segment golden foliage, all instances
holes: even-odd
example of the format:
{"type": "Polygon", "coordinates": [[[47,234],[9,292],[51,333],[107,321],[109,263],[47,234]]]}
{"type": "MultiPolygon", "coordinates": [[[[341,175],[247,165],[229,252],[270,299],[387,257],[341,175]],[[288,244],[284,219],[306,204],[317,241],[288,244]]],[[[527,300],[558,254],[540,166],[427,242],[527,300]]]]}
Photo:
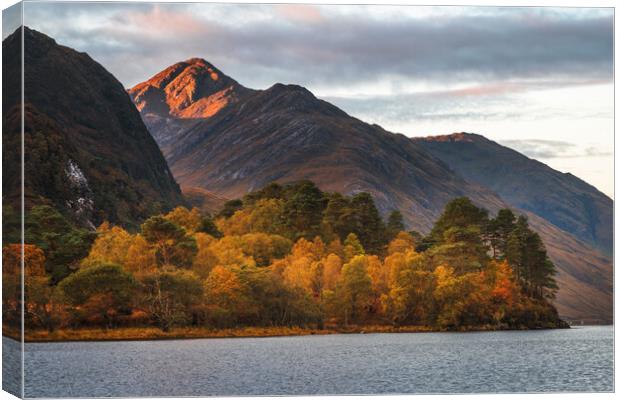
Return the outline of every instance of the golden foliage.
{"type": "Polygon", "coordinates": [[[237,235],[242,235],[254,232],[272,233],[273,234],[279,233],[277,227],[277,221],[282,212],[283,206],[282,200],[276,199],[261,199],[250,207],[237,211],[229,219],[221,218],[216,221],[217,228],[226,236],[237,235]]]}
{"type": "Polygon", "coordinates": [[[80,263],[84,266],[93,265],[100,262],[106,262],[124,265],[127,258],[128,250],[131,243],[131,235],[121,227],[115,226],[111,226],[108,222],[104,222],[97,230],[98,237],[93,244],[87,257],[80,263]]]}
{"type": "Polygon", "coordinates": [[[126,268],[125,269],[137,275],[149,273],[155,270],[157,264],[155,251],[147,242],[141,234],[132,235],[127,252],[127,257],[122,265],[126,268]]]}
{"type": "Polygon", "coordinates": [[[190,210],[184,207],[177,207],[164,216],[166,219],[182,227],[186,230],[188,234],[192,234],[196,232],[201,228],[202,224],[202,216],[200,212],[197,208],[193,208],[190,210]]]}

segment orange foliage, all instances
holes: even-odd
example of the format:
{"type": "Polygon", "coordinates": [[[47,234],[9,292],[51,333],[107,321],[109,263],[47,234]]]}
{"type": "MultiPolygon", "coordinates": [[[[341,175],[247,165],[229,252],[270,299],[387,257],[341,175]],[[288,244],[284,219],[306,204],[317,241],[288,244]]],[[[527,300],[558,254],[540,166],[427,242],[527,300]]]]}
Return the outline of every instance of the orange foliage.
{"type": "MultiPolygon", "coordinates": [[[[25,244],[23,247],[23,251],[25,276],[45,276],[45,256],[43,251],[35,245],[29,244],[25,244]]],[[[21,274],[22,244],[8,244],[3,249],[3,274],[12,275],[17,275],[21,274]]]]}
{"type": "Polygon", "coordinates": [[[401,253],[408,251],[415,251],[415,241],[413,237],[409,233],[401,231],[397,235],[388,245],[388,254],[401,253]]]}

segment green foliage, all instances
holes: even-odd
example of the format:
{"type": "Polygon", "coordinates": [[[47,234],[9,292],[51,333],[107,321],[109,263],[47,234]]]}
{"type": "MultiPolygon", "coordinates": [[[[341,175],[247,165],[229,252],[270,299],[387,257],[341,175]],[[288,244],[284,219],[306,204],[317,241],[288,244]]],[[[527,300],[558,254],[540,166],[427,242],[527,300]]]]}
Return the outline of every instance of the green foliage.
{"type": "Polygon", "coordinates": [[[386,226],[386,230],[387,232],[388,240],[392,240],[398,233],[405,230],[405,225],[403,220],[403,216],[401,212],[397,210],[392,210],[388,216],[388,220],[386,226]]]}
{"type": "Polygon", "coordinates": [[[53,332],[60,323],[63,315],[63,309],[60,307],[61,301],[58,289],[50,284],[50,279],[45,276],[32,276],[25,279],[25,304],[26,304],[24,317],[26,325],[30,328],[39,326],[44,328],[49,332],[53,332]]]}
{"type": "Polygon", "coordinates": [[[303,181],[287,187],[287,197],[284,203],[283,215],[282,216],[288,229],[290,230],[289,237],[295,240],[302,237],[307,239],[311,239],[320,234],[321,223],[322,219],[322,212],[325,205],[325,199],[322,192],[311,181],[303,181]]]}
{"type": "Polygon", "coordinates": [[[289,239],[278,235],[270,235],[262,233],[254,233],[241,236],[241,248],[244,254],[251,257],[256,261],[256,266],[263,267],[270,265],[274,260],[283,258],[291,251],[292,243],[289,239]]]}
{"type": "Polygon", "coordinates": [[[3,205],[2,212],[2,236],[3,244],[12,243],[21,243],[21,222],[20,213],[15,212],[14,208],[9,205],[3,205]]]}
{"type": "Polygon", "coordinates": [[[58,286],[65,299],[74,307],[79,307],[78,312],[89,314],[99,314],[106,320],[107,326],[112,326],[117,313],[128,310],[132,302],[133,290],[135,286],[135,281],[132,275],[124,271],[119,265],[103,263],[82,269],[63,280],[58,286]]]}
{"type": "Polygon", "coordinates": [[[238,199],[234,199],[234,200],[227,201],[224,205],[222,209],[218,214],[217,217],[229,218],[237,211],[243,208],[243,203],[242,201],[238,199]]]}
{"type": "Polygon", "coordinates": [[[384,222],[381,218],[372,198],[369,193],[362,192],[355,195],[351,200],[351,208],[353,209],[352,220],[354,229],[352,232],[356,233],[365,249],[374,254],[382,253],[384,247],[387,242],[384,222]]]}
{"type": "Polygon", "coordinates": [[[141,225],[142,234],[147,241],[155,247],[158,260],[160,265],[176,265],[182,267],[187,267],[191,266],[192,260],[197,252],[197,247],[195,239],[187,235],[185,229],[168,220],[162,216],[153,216],[146,221],[141,225]]]}
{"type": "Polygon", "coordinates": [[[461,197],[453,200],[446,204],[445,208],[442,214],[436,222],[428,237],[425,241],[428,245],[434,245],[442,242],[445,237],[445,233],[448,229],[455,228],[466,229],[472,226],[476,226],[483,232],[488,222],[488,213],[486,210],[476,207],[468,197],[461,197]]]}
{"type": "Polygon", "coordinates": [[[503,259],[506,257],[508,242],[510,235],[516,227],[516,217],[510,209],[502,209],[498,211],[497,216],[489,221],[488,230],[489,241],[493,254],[493,258],[503,259]]]}
{"type": "Polygon", "coordinates": [[[96,236],[94,232],[74,227],[65,217],[52,207],[44,205],[34,207],[26,212],[25,225],[25,243],[35,244],[44,251],[46,259],[46,269],[51,275],[52,280],[55,284],[68,276],[77,266],[80,260],[86,256],[96,236]]]}
{"type": "Polygon", "coordinates": [[[351,223],[351,215],[352,211],[350,207],[350,202],[348,198],[339,193],[331,193],[326,195],[328,199],[327,205],[323,212],[323,223],[326,236],[331,239],[334,236],[344,240],[348,234],[353,232],[354,228],[351,223]]]}
{"type": "Polygon", "coordinates": [[[522,216],[518,218],[514,228],[509,234],[505,243],[500,246],[506,247],[505,256],[506,260],[514,267],[517,278],[528,295],[538,298],[553,298],[558,288],[554,278],[556,270],[554,265],[549,258],[544,245],[539,235],[530,229],[526,217],[522,216]]]}
{"type": "Polygon", "coordinates": [[[446,265],[450,265],[459,273],[463,273],[481,271],[488,264],[487,247],[482,238],[480,228],[475,225],[471,225],[465,228],[461,227],[451,227],[444,231],[444,238],[436,245],[427,250],[433,266],[446,265]]]}
{"type": "Polygon", "coordinates": [[[255,204],[257,201],[265,199],[283,199],[285,195],[285,187],[277,183],[272,182],[261,189],[257,191],[252,192],[245,195],[243,199],[243,204],[247,206],[255,204]]]}
{"type": "Polygon", "coordinates": [[[221,232],[218,229],[213,220],[210,216],[203,216],[201,220],[201,224],[197,231],[205,233],[210,235],[216,238],[219,238],[223,236],[221,232]]]}
{"type": "Polygon", "coordinates": [[[156,325],[165,332],[170,330],[173,326],[180,324],[185,324],[190,320],[191,316],[192,307],[200,301],[203,295],[203,289],[202,284],[197,276],[193,273],[189,271],[179,270],[164,270],[145,275],[141,280],[141,290],[140,305],[148,311],[149,315],[156,325]]]}

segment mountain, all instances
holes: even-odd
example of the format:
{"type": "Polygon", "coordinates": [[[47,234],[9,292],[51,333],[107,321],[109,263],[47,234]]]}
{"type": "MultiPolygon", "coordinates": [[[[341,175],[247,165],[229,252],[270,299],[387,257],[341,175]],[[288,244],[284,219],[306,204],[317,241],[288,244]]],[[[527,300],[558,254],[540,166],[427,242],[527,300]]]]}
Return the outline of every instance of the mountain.
{"type": "Polygon", "coordinates": [[[130,89],[129,93],[140,113],[164,152],[168,151],[170,147],[176,147],[176,143],[170,141],[178,131],[191,129],[198,121],[214,115],[223,109],[239,102],[239,99],[254,92],[239,84],[234,80],[203,59],[194,58],[189,60],[175,64],[157,74],[147,81],[139,84],[130,89]]]}
{"type": "MultiPolygon", "coordinates": [[[[240,94],[229,101],[214,114],[204,118],[188,117],[170,112],[176,102],[173,98],[168,100],[172,105],[161,107],[151,106],[143,93],[157,89],[163,93],[174,92],[170,87],[180,80],[188,84],[186,71],[189,67],[196,82],[189,83],[192,88],[199,87],[205,93],[214,93],[217,89],[208,86],[218,83],[210,80],[210,64],[196,58],[165,69],[166,80],[161,73],[129,90],[147,125],[160,145],[177,180],[184,187],[200,187],[227,198],[235,198],[274,181],[288,182],[303,179],[314,180],[324,189],[350,194],[369,190],[375,197],[382,212],[400,208],[413,228],[425,231],[429,229],[440,211],[436,204],[442,204],[459,195],[467,195],[479,203],[495,209],[501,207],[501,201],[493,194],[456,176],[449,168],[402,135],[395,135],[356,119],[334,106],[317,98],[301,86],[277,84],[264,91],[250,90],[235,84],[230,91],[240,94]],[[161,89],[160,81],[171,83],[161,89]],[[196,74],[196,67],[202,68],[202,75],[196,74]]],[[[232,81],[219,71],[220,80],[232,81]]]]}
{"type": "MultiPolygon", "coordinates": [[[[178,185],[175,181],[160,150],[142,121],[140,115],[120,82],[88,55],[60,45],[46,35],[24,27],[24,100],[25,196],[27,209],[36,204],[51,204],[81,223],[93,227],[106,220],[128,226],[134,226],[159,210],[168,209],[184,202],[178,185]]],[[[3,113],[4,169],[6,178],[3,182],[4,202],[19,205],[20,190],[21,70],[21,28],[3,41],[3,113]]]]}
{"type": "Polygon", "coordinates": [[[561,173],[538,161],[529,158],[518,152],[476,134],[456,133],[451,135],[414,138],[415,142],[420,144],[429,152],[446,163],[466,179],[491,189],[512,206],[531,212],[550,222],[559,228],[572,234],[577,238],[601,250],[607,255],[611,255],[613,248],[613,201],[595,188],[570,173],[561,173]]]}
{"type": "Polygon", "coordinates": [[[559,270],[558,279],[561,285],[556,304],[561,315],[568,319],[588,319],[593,322],[611,322],[613,301],[611,261],[592,247],[538,215],[510,204],[492,190],[473,180],[467,179],[427,150],[424,144],[360,121],[331,104],[317,98],[305,88],[295,85],[276,84],[265,90],[252,90],[243,87],[202,59],[194,59],[176,64],[128,91],[149,129],[160,145],[176,179],[183,187],[201,188],[224,198],[236,198],[274,181],[289,182],[304,179],[313,180],[323,191],[336,191],[349,195],[362,191],[370,192],[383,215],[397,208],[403,213],[408,228],[427,233],[448,201],[458,196],[468,196],[478,205],[494,212],[503,207],[515,207],[517,212],[527,214],[532,224],[542,235],[559,270]],[[193,112],[187,117],[184,110],[195,108],[194,104],[212,103],[211,97],[226,90],[222,104],[215,111],[202,116],[193,112]],[[190,93],[202,93],[208,97],[190,96],[178,87],[182,84],[188,85],[190,93]],[[228,83],[224,89],[212,78],[210,69],[216,71],[219,79],[228,83]],[[149,99],[147,92],[154,93],[149,99]]]}

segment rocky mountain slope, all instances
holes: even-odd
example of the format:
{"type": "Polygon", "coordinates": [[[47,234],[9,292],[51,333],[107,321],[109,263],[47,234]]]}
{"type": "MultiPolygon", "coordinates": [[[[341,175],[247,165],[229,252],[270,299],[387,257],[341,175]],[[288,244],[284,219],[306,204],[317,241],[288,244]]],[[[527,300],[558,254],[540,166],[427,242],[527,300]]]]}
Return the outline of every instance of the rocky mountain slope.
{"type": "MultiPolygon", "coordinates": [[[[94,226],[106,220],[132,227],[155,212],[184,202],[179,187],[175,181],[160,150],[145,126],[121,83],[88,55],[57,44],[54,40],[36,31],[24,27],[24,99],[25,195],[27,208],[36,204],[52,204],[85,225],[94,226]]],[[[3,41],[3,112],[4,172],[7,179],[3,180],[4,203],[19,204],[20,188],[20,106],[21,28],[3,41]]]]}
{"type": "Polygon", "coordinates": [[[561,173],[538,161],[529,158],[518,152],[476,134],[457,133],[450,135],[412,139],[432,154],[446,163],[454,170],[471,182],[475,182],[492,190],[513,206],[532,212],[585,242],[592,245],[610,255],[613,248],[613,201],[595,188],[570,173],[561,173]]]}
{"type": "Polygon", "coordinates": [[[566,318],[608,322],[612,319],[611,260],[569,233],[536,214],[508,201],[480,183],[465,178],[427,150],[425,144],[362,122],[334,106],[317,98],[302,86],[277,84],[261,91],[244,88],[202,59],[192,59],[175,65],[129,91],[145,122],[160,145],[178,182],[185,187],[201,188],[225,198],[235,198],[273,181],[286,182],[309,178],[325,191],[338,191],[349,195],[361,191],[370,191],[383,214],[397,208],[403,213],[408,227],[427,233],[446,203],[455,197],[466,196],[492,212],[508,206],[528,215],[533,226],[541,233],[559,270],[558,278],[561,288],[556,303],[561,314],[566,318]],[[192,103],[211,103],[203,97],[189,97],[177,86],[189,85],[191,93],[205,93],[208,99],[223,90],[219,81],[227,82],[226,99],[216,112],[203,115],[192,113],[188,118],[183,110],[194,109],[192,103]],[[218,80],[213,78],[210,69],[217,71],[218,80]],[[158,93],[149,99],[144,92],[158,93]],[[179,102],[184,108],[178,111],[179,102]],[[173,93],[180,93],[178,100],[173,93]]]}

